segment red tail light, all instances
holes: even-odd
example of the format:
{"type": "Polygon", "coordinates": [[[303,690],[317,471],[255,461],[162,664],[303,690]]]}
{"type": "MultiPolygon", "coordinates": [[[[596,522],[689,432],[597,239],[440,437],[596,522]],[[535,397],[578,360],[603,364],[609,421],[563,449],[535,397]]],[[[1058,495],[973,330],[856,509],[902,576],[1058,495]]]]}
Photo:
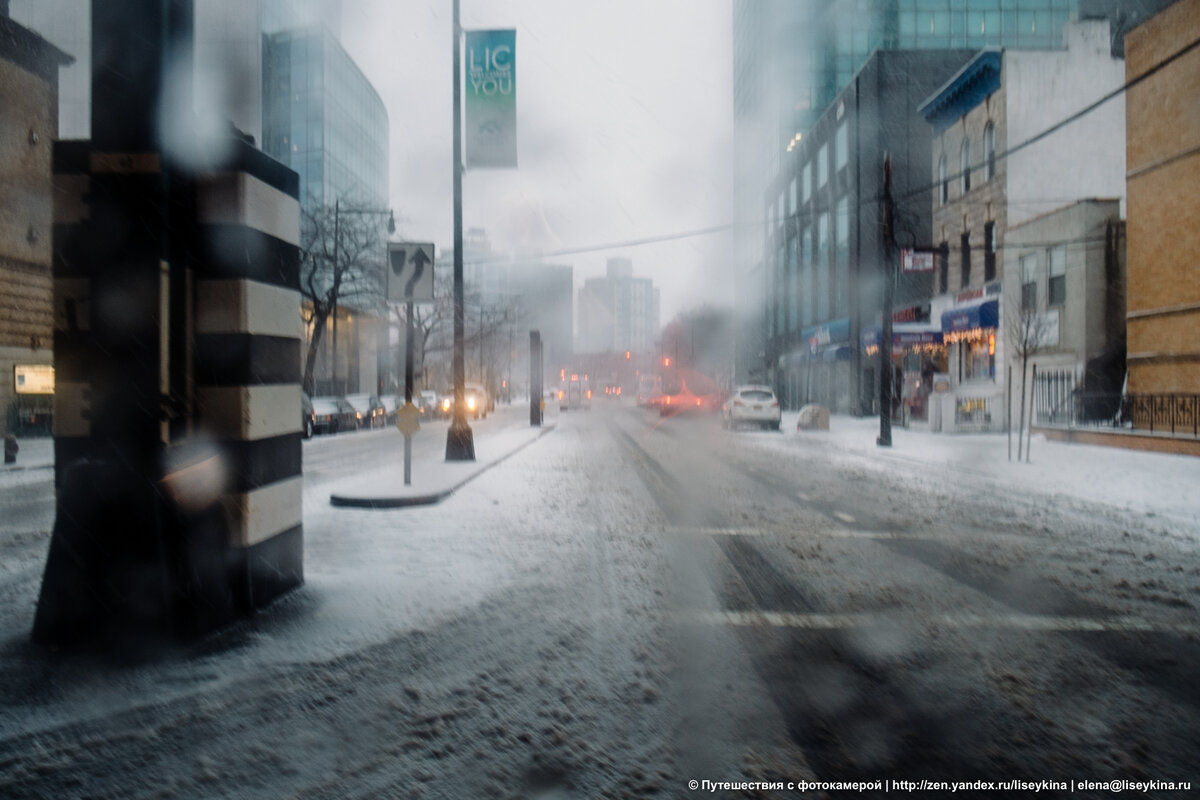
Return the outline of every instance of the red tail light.
{"type": "Polygon", "coordinates": [[[779,404],[778,400],[773,400],[771,404],[772,407],[777,407],[780,405],[779,404]]]}

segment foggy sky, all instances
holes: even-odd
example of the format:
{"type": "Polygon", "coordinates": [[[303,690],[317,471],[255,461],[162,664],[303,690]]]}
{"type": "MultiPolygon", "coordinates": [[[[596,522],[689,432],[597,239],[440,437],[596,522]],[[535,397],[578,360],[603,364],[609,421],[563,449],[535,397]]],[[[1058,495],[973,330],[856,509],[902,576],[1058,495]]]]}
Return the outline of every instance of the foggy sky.
{"type": "MultiPolygon", "coordinates": [[[[485,227],[494,247],[504,251],[546,251],[633,240],[729,224],[732,211],[732,12],[729,0],[609,0],[585,3],[572,0],[461,0],[463,28],[516,28],[518,170],[469,170],[464,177],[464,227],[485,227]]],[[[385,100],[390,120],[390,188],[400,238],[435,241],[441,249],[452,244],[451,77],[451,0],[345,0],[343,44],[385,100]]],[[[603,274],[606,257],[624,255],[633,259],[635,276],[650,277],[662,291],[662,321],[704,302],[732,306],[730,233],[724,232],[658,244],[547,258],[552,262],[574,265],[577,290],[586,278],[603,274]]]]}

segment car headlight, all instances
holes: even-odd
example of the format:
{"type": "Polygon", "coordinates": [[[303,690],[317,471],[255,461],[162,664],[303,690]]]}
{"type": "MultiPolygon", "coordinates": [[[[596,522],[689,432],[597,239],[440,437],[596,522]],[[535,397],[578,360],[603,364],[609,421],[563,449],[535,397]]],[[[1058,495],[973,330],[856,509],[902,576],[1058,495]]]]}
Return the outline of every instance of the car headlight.
{"type": "Polygon", "coordinates": [[[467,399],[467,405],[468,409],[473,411],[476,406],[476,399],[472,397],[467,399]]]}

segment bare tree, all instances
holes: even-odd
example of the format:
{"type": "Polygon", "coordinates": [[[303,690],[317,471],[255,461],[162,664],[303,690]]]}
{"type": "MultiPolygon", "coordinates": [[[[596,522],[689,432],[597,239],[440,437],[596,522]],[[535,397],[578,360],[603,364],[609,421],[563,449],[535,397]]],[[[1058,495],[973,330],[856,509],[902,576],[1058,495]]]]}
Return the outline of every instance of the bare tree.
{"type": "Polygon", "coordinates": [[[351,303],[360,310],[375,311],[382,305],[382,281],[386,244],[383,225],[377,214],[356,212],[351,205],[339,203],[335,206],[307,204],[301,210],[300,291],[307,304],[303,312],[305,322],[311,332],[304,365],[303,388],[306,393],[313,394],[316,359],[328,320],[337,310],[339,304],[351,303]]]}
{"type": "MultiPolygon", "coordinates": [[[[1028,392],[1028,368],[1031,358],[1051,342],[1051,335],[1055,328],[1048,313],[1039,312],[1034,308],[1022,308],[1016,313],[1006,315],[1007,323],[1008,343],[1013,355],[1020,365],[1021,379],[1021,393],[1018,435],[1018,462],[1022,459],[1023,441],[1021,435],[1025,428],[1026,396],[1028,392]]],[[[1032,417],[1033,409],[1029,411],[1032,417]]]]}

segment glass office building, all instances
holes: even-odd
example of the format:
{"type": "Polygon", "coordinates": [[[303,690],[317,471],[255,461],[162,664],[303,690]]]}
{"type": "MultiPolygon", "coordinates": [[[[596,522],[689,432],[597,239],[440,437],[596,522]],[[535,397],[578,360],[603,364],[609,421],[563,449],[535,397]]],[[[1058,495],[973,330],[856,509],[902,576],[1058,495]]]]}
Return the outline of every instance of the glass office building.
{"type": "Polygon", "coordinates": [[[282,32],[266,37],[264,52],[264,87],[263,150],[300,174],[301,202],[307,206],[332,205],[337,199],[357,207],[385,208],[388,204],[388,116],[382,99],[336,39],[325,28],[282,32]]]}

